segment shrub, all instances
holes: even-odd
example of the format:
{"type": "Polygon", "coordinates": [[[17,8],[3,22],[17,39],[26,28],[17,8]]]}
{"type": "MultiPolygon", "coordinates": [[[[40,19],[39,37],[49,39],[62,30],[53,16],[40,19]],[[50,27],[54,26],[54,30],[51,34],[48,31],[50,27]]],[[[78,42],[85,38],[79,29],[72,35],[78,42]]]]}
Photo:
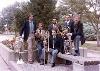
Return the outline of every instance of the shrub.
{"type": "Polygon", "coordinates": [[[84,29],[83,30],[85,34],[86,40],[93,41],[97,40],[96,39],[96,33],[92,26],[88,23],[84,23],[83,25],[84,29]]]}

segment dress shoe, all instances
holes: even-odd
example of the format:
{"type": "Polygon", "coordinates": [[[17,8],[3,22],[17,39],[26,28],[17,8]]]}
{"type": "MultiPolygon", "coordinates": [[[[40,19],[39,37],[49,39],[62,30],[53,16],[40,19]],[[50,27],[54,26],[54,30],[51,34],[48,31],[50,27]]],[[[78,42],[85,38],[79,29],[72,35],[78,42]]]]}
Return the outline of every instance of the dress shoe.
{"type": "Polygon", "coordinates": [[[65,54],[70,55],[72,54],[68,52],[65,54]]]}
{"type": "Polygon", "coordinates": [[[40,65],[44,65],[43,61],[41,64],[40,62],[40,65]]]}
{"type": "Polygon", "coordinates": [[[55,63],[52,63],[51,67],[55,67],[55,63]]]}
{"type": "MultiPolygon", "coordinates": [[[[40,65],[44,65],[44,60],[40,60],[40,65]]],[[[47,64],[47,61],[45,59],[45,64],[47,64]]]]}
{"type": "Polygon", "coordinates": [[[71,61],[67,60],[66,59],[65,65],[71,65],[73,63],[71,61]]]}
{"type": "Polygon", "coordinates": [[[74,54],[74,56],[80,56],[80,54],[74,54]]]}
{"type": "Polygon", "coordinates": [[[47,64],[47,60],[45,60],[45,64],[47,64]]]}
{"type": "Polygon", "coordinates": [[[28,61],[29,64],[33,64],[33,61],[28,61]]]}

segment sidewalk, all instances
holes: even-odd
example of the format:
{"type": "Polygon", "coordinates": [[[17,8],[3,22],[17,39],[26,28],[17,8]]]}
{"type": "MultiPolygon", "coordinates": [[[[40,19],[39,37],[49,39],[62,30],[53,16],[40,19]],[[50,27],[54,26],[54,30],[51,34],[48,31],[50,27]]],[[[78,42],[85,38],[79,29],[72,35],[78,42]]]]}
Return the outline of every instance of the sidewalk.
{"type": "MultiPolygon", "coordinates": [[[[11,63],[11,66],[9,67],[6,63],[2,58],[0,55],[0,71],[11,71],[10,68],[11,68],[15,68],[12,70],[16,71],[15,70],[18,71],[72,71],[72,65],[67,66],[69,65],[63,65],[65,64],[61,65],[63,64],[57,65],[53,68],[52,69],[51,65],[46,65],[44,66],[39,64],[39,63],[28,64],[26,63],[21,65],[15,64],[17,63],[13,61],[9,62],[11,63]],[[13,65],[13,66],[12,67],[12,65],[13,65]],[[17,69],[18,70],[16,70],[16,69],[17,69]]],[[[89,52],[87,53],[87,57],[100,57],[100,53],[96,51],[93,50],[93,51],[90,50],[86,52],[89,52]]],[[[9,39],[11,40],[14,36],[15,35],[0,35],[0,40],[1,38],[0,42],[4,40],[9,39]]],[[[96,44],[96,41],[86,41],[86,43],[95,44],[96,44]]],[[[92,69],[93,69],[93,68],[92,67],[92,69]]]]}
{"type": "MultiPolygon", "coordinates": [[[[0,54],[0,71],[11,71],[10,68],[6,63],[1,56],[0,54]]],[[[3,40],[10,39],[10,41],[13,37],[13,35],[1,35],[0,33],[0,44],[3,40]]]]}
{"type": "Polygon", "coordinates": [[[0,42],[2,42],[4,40],[12,40],[14,36],[15,35],[4,35],[0,34],[0,42]]]}
{"type": "Polygon", "coordinates": [[[97,41],[86,41],[85,43],[93,44],[97,44],[97,41]]]}
{"type": "Polygon", "coordinates": [[[11,71],[10,68],[2,58],[0,55],[0,71],[11,71]]]}
{"type": "Polygon", "coordinates": [[[42,65],[38,64],[40,63],[35,62],[32,64],[26,64],[28,63],[23,64],[19,65],[21,64],[16,64],[16,62],[12,61],[11,60],[10,65],[15,71],[72,71],[72,65],[68,65],[62,64],[58,65],[58,64],[54,67],[52,68],[50,64],[42,65]]]}

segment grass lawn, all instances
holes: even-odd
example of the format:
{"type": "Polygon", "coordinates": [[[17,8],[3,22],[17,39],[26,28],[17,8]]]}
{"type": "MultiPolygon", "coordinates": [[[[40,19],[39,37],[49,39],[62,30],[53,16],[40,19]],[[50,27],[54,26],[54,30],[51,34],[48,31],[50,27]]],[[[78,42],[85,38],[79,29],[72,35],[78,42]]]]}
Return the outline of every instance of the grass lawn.
{"type": "Polygon", "coordinates": [[[93,42],[94,43],[86,43],[83,45],[81,46],[87,48],[91,50],[93,50],[100,51],[100,47],[97,47],[97,44],[93,42]]]}

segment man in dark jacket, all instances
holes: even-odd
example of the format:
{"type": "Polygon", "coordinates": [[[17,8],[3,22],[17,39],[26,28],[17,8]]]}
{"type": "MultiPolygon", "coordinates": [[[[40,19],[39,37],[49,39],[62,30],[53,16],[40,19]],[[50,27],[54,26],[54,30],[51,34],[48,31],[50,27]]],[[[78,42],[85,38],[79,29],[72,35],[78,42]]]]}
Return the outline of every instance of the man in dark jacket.
{"type": "Polygon", "coordinates": [[[22,27],[22,29],[20,33],[20,35],[21,37],[23,33],[24,34],[24,38],[23,36],[24,42],[27,41],[28,43],[28,62],[32,64],[33,62],[33,46],[36,46],[32,43],[35,42],[34,34],[36,30],[36,24],[34,20],[33,19],[33,15],[31,13],[29,16],[29,20],[24,23],[22,27]],[[33,42],[33,40],[34,40],[34,41],[33,42]]]}
{"type": "Polygon", "coordinates": [[[80,55],[79,48],[80,41],[84,38],[83,27],[83,23],[81,23],[80,18],[80,16],[75,16],[74,19],[74,31],[72,35],[72,38],[74,42],[75,52],[75,56],[79,56],[80,55]]]}
{"type": "MultiPolygon", "coordinates": [[[[62,27],[64,29],[62,30],[68,29],[68,33],[72,33],[71,34],[74,32],[74,25],[73,16],[71,15],[72,16],[68,15],[66,16],[65,17],[65,21],[62,27]]],[[[71,49],[71,47],[68,47],[68,49],[71,49]]],[[[72,40],[72,37],[71,38],[72,40]]]]}
{"type": "Polygon", "coordinates": [[[52,22],[48,27],[48,30],[51,36],[52,34],[52,30],[54,30],[58,32],[61,32],[62,28],[61,27],[57,22],[57,20],[58,19],[54,18],[53,17],[52,22]]]}
{"type": "Polygon", "coordinates": [[[27,41],[30,33],[34,33],[33,34],[36,32],[36,23],[33,19],[33,15],[30,14],[29,16],[29,20],[25,21],[25,23],[24,23],[20,32],[20,36],[22,36],[22,34],[24,34],[24,38],[23,36],[25,42],[26,41],[27,41]],[[34,25],[31,25],[34,27],[31,27],[30,23],[34,25]],[[30,32],[32,31],[29,29],[33,28],[32,30],[34,31],[30,32]]]}
{"type": "Polygon", "coordinates": [[[65,28],[69,29],[69,32],[72,33],[73,33],[74,29],[73,28],[74,22],[71,16],[70,15],[66,15],[68,16],[65,16],[65,21],[63,25],[63,28],[65,28]]]}
{"type": "MultiPolygon", "coordinates": [[[[63,46],[62,45],[62,38],[61,37],[57,35],[57,31],[53,30],[52,31],[52,35],[50,35],[49,40],[49,46],[50,50],[49,51],[51,55],[51,63],[52,65],[50,66],[54,67],[55,65],[56,58],[58,53],[63,46]]],[[[41,57],[44,61],[44,48],[42,52],[42,57],[41,57]]]]}

